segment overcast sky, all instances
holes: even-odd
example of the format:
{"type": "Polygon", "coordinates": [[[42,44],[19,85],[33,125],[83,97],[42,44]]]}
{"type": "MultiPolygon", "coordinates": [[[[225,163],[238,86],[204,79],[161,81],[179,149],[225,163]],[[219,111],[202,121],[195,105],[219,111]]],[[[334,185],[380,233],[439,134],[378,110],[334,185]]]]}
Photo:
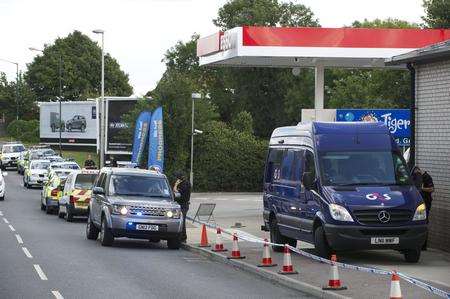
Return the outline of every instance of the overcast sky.
{"type": "MultiPolygon", "coordinates": [[[[124,71],[129,74],[130,81],[136,95],[141,95],[154,88],[166,68],[161,61],[166,50],[180,40],[187,42],[194,32],[203,36],[217,31],[211,20],[216,17],[218,9],[228,1],[224,0],[0,0],[0,58],[18,62],[21,70],[25,70],[26,66],[37,53],[27,50],[30,46],[42,48],[45,43],[53,43],[55,38],[65,36],[74,30],[78,30],[99,41],[99,37],[92,33],[92,29],[100,28],[105,30],[105,50],[116,58],[124,71]]],[[[350,24],[355,20],[382,18],[390,17],[420,23],[423,13],[422,0],[293,0],[311,8],[323,27],[339,27],[350,24]]],[[[0,71],[6,72],[10,80],[15,79],[15,66],[0,61],[0,71]]]]}

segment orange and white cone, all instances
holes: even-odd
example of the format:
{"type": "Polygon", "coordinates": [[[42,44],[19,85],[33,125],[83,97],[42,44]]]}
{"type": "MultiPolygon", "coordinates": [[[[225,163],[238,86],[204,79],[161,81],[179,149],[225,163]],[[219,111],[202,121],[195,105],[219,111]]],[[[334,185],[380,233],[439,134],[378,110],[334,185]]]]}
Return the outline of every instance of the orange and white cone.
{"type": "Polygon", "coordinates": [[[331,257],[332,264],[330,270],[330,276],[328,284],[329,285],[322,288],[324,290],[346,290],[347,288],[346,286],[342,286],[341,283],[339,276],[338,269],[336,262],[337,260],[336,255],[333,254],[331,257]]]}
{"type": "Polygon", "coordinates": [[[273,263],[272,259],[270,255],[270,251],[268,242],[267,238],[265,239],[264,240],[263,255],[261,263],[257,266],[260,267],[273,267],[278,265],[274,263],[273,263]]]}
{"type": "Polygon", "coordinates": [[[221,230],[219,226],[217,229],[216,238],[216,242],[214,248],[213,247],[212,251],[217,252],[223,252],[228,250],[226,249],[225,249],[223,244],[221,234],[221,230]]]}
{"type": "Polygon", "coordinates": [[[246,257],[242,255],[241,254],[238,245],[238,238],[235,232],[233,235],[233,239],[231,255],[226,258],[231,259],[243,259],[246,257]]]}
{"type": "Polygon", "coordinates": [[[390,295],[390,299],[402,299],[402,297],[400,285],[400,281],[399,277],[396,272],[393,272],[391,279],[390,295]]]}
{"type": "Polygon", "coordinates": [[[212,246],[208,243],[208,240],[206,226],[205,224],[202,225],[201,240],[199,246],[200,247],[208,247],[212,246]]]}
{"type": "Polygon", "coordinates": [[[286,243],[284,249],[283,264],[282,269],[277,273],[281,274],[286,275],[294,274],[298,274],[298,272],[294,270],[291,258],[290,251],[287,244],[286,243]]]}

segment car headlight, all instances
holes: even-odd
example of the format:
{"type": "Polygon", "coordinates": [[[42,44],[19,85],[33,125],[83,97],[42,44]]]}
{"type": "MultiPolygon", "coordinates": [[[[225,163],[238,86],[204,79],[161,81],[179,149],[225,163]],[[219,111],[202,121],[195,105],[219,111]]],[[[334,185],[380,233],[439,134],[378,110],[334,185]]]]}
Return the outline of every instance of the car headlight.
{"type": "Polygon", "coordinates": [[[128,214],[128,210],[126,206],[120,205],[113,205],[113,214],[127,215],[128,214]]]}
{"type": "Polygon", "coordinates": [[[177,209],[172,209],[174,210],[167,210],[166,213],[166,217],[171,218],[179,219],[181,215],[181,211],[177,209]]]}
{"type": "Polygon", "coordinates": [[[329,210],[331,215],[334,220],[349,222],[353,222],[353,220],[347,209],[342,206],[335,204],[330,204],[329,206],[329,210]]]}
{"type": "Polygon", "coordinates": [[[426,207],[424,203],[422,203],[417,207],[414,215],[413,220],[414,221],[426,220],[427,216],[426,215],[426,207]]]}

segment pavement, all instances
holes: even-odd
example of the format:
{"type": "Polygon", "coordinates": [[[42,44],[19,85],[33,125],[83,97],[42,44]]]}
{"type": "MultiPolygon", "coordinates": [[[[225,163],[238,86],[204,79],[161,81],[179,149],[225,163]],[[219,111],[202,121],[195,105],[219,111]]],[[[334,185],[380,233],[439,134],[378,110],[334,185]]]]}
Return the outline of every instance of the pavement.
{"type": "Polygon", "coordinates": [[[81,218],[73,223],[68,223],[54,215],[47,215],[40,210],[39,189],[27,190],[22,185],[22,179],[14,170],[9,170],[6,179],[7,192],[5,201],[0,202],[0,298],[165,298],[313,298],[292,288],[287,288],[234,267],[185,250],[168,250],[164,241],[156,244],[140,240],[117,239],[113,247],[102,247],[99,242],[87,240],[85,236],[85,219],[81,218]]]}
{"type": "MultiPolygon", "coordinates": [[[[395,251],[385,251],[379,250],[352,252],[343,253],[338,255],[338,261],[349,264],[398,271],[419,279],[443,290],[450,291],[450,254],[431,248],[422,253],[422,259],[416,264],[410,264],[405,262],[402,255],[395,251]]],[[[262,194],[216,193],[194,193],[191,200],[191,208],[188,216],[193,217],[200,203],[216,203],[214,214],[215,222],[223,228],[232,231],[244,232],[262,238],[268,237],[267,233],[260,230],[262,223],[262,194]],[[243,226],[239,228],[232,228],[238,221],[243,226]]],[[[340,268],[339,273],[342,281],[349,289],[344,291],[339,291],[340,295],[356,298],[360,298],[363,293],[365,298],[389,297],[390,277],[340,268]]],[[[299,274],[288,277],[299,282],[308,284],[314,288],[320,287],[327,283],[330,269],[328,265],[317,262],[302,256],[292,254],[293,263],[299,274]]],[[[243,241],[239,243],[242,253],[247,256],[243,261],[252,267],[260,262],[262,255],[262,246],[258,244],[243,241]]],[[[401,280],[402,291],[405,298],[440,298],[424,290],[401,280]]],[[[189,244],[196,249],[200,239],[200,227],[196,224],[188,223],[189,244]]],[[[314,254],[313,245],[299,241],[297,247],[314,254]]],[[[283,259],[281,253],[271,252],[274,260],[281,266],[283,259]]],[[[208,229],[209,242],[213,244],[215,240],[215,230],[208,229]]],[[[231,238],[223,234],[225,246],[231,250],[231,238]]],[[[280,268],[266,268],[261,270],[276,273],[280,268]]],[[[221,255],[226,256],[227,252],[221,255]]]]}

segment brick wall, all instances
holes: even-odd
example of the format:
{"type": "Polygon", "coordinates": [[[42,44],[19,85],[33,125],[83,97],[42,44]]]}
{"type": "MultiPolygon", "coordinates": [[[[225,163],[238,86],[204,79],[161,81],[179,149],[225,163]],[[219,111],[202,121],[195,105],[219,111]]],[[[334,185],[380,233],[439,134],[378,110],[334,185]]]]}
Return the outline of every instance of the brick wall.
{"type": "Polygon", "coordinates": [[[416,103],[417,107],[416,122],[416,163],[420,168],[429,172],[433,178],[435,186],[429,227],[430,231],[429,238],[429,247],[438,248],[446,251],[450,251],[450,57],[444,61],[429,63],[425,63],[416,67],[416,103]]]}

